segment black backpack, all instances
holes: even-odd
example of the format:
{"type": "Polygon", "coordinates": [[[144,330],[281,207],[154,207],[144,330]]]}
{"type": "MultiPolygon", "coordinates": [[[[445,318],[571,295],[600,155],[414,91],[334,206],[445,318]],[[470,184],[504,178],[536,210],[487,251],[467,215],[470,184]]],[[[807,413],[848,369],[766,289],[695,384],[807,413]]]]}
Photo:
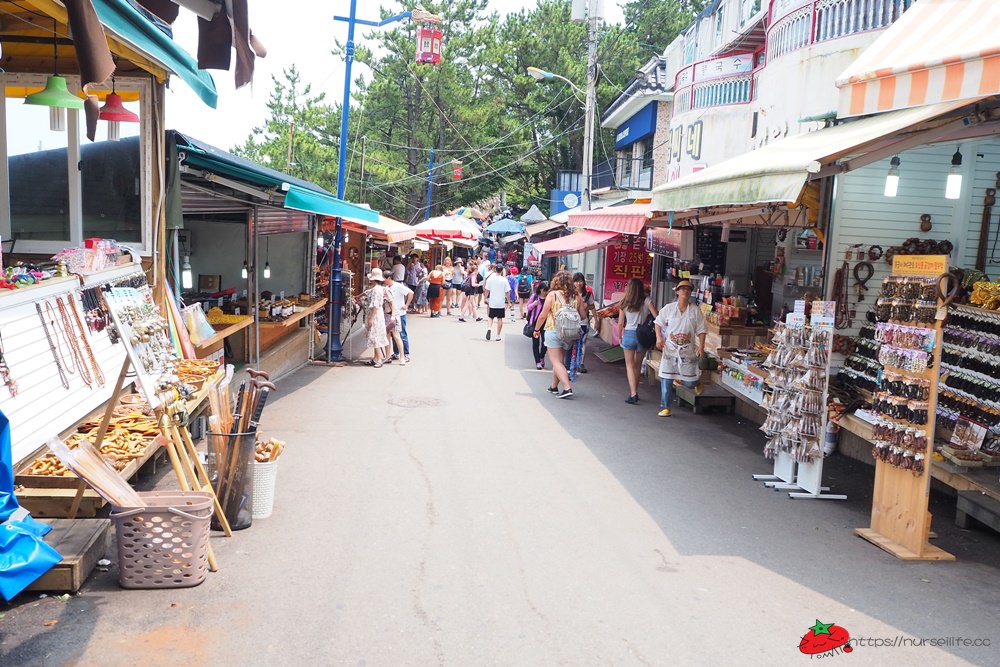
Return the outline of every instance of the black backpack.
{"type": "Polygon", "coordinates": [[[526,274],[522,274],[519,278],[517,286],[517,293],[519,297],[526,298],[530,296],[531,292],[531,285],[529,276],[526,274]]]}

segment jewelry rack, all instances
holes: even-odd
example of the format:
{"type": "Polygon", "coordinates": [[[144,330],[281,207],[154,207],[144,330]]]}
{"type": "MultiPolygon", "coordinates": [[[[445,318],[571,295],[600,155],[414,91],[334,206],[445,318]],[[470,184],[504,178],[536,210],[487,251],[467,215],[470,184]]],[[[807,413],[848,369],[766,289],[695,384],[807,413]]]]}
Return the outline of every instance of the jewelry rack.
{"type": "Polygon", "coordinates": [[[929,543],[931,516],[928,507],[930,484],[930,462],[933,449],[942,343],[942,325],[947,313],[948,299],[941,292],[941,281],[947,279],[947,256],[896,256],[893,261],[893,273],[882,283],[882,295],[876,303],[876,339],[880,344],[878,360],[885,368],[879,376],[873,402],[878,421],[873,428],[875,439],[873,451],[876,469],[870,528],[856,528],[854,533],[903,560],[953,560],[955,556],[929,543]]]}

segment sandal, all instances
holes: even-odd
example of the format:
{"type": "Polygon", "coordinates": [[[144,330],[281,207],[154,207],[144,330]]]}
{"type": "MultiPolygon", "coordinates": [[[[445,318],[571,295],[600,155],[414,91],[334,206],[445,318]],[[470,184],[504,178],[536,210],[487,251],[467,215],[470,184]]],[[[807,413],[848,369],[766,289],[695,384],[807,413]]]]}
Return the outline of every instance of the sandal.
{"type": "Polygon", "coordinates": [[[380,368],[384,365],[383,364],[382,362],[376,362],[378,363],[373,363],[373,367],[376,368],[380,368]]]}

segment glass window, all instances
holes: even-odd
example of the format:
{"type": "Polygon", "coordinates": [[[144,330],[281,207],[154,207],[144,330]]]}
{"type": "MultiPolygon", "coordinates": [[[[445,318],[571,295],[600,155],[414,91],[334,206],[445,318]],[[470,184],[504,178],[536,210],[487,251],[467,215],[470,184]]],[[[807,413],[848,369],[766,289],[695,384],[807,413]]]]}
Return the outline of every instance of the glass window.
{"type": "Polygon", "coordinates": [[[83,237],[109,238],[125,242],[137,243],[142,241],[141,178],[141,165],[139,137],[129,137],[114,141],[98,141],[81,145],[81,186],[83,205],[83,237]]]}
{"type": "MultiPolygon", "coordinates": [[[[50,126],[50,108],[42,106],[25,105],[23,98],[6,98],[7,128],[17,128],[12,132],[7,132],[8,172],[10,199],[11,236],[18,240],[70,241],[70,197],[67,149],[69,134],[65,131],[51,131],[50,126]]],[[[63,115],[64,127],[66,115],[73,116],[74,112],[63,110],[51,110],[63,115]]]]}

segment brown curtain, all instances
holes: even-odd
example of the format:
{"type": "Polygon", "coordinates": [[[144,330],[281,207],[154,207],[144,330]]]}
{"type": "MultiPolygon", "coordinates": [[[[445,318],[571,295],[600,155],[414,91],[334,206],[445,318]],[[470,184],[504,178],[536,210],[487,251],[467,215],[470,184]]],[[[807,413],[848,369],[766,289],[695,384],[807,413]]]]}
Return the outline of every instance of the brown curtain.
{"type": "Polygon", "coordinates": [[[99,111],[99,103],[97,97],[89,93],[90,87],[104,83],[115,72],[115,66],[103,27],[100,22],[90,0],[65,0],[69,26],[78,60],[83,91],[86,96],[84,108],[86,120],[86,136],[91,141],[95,140],[99,111]]]}

